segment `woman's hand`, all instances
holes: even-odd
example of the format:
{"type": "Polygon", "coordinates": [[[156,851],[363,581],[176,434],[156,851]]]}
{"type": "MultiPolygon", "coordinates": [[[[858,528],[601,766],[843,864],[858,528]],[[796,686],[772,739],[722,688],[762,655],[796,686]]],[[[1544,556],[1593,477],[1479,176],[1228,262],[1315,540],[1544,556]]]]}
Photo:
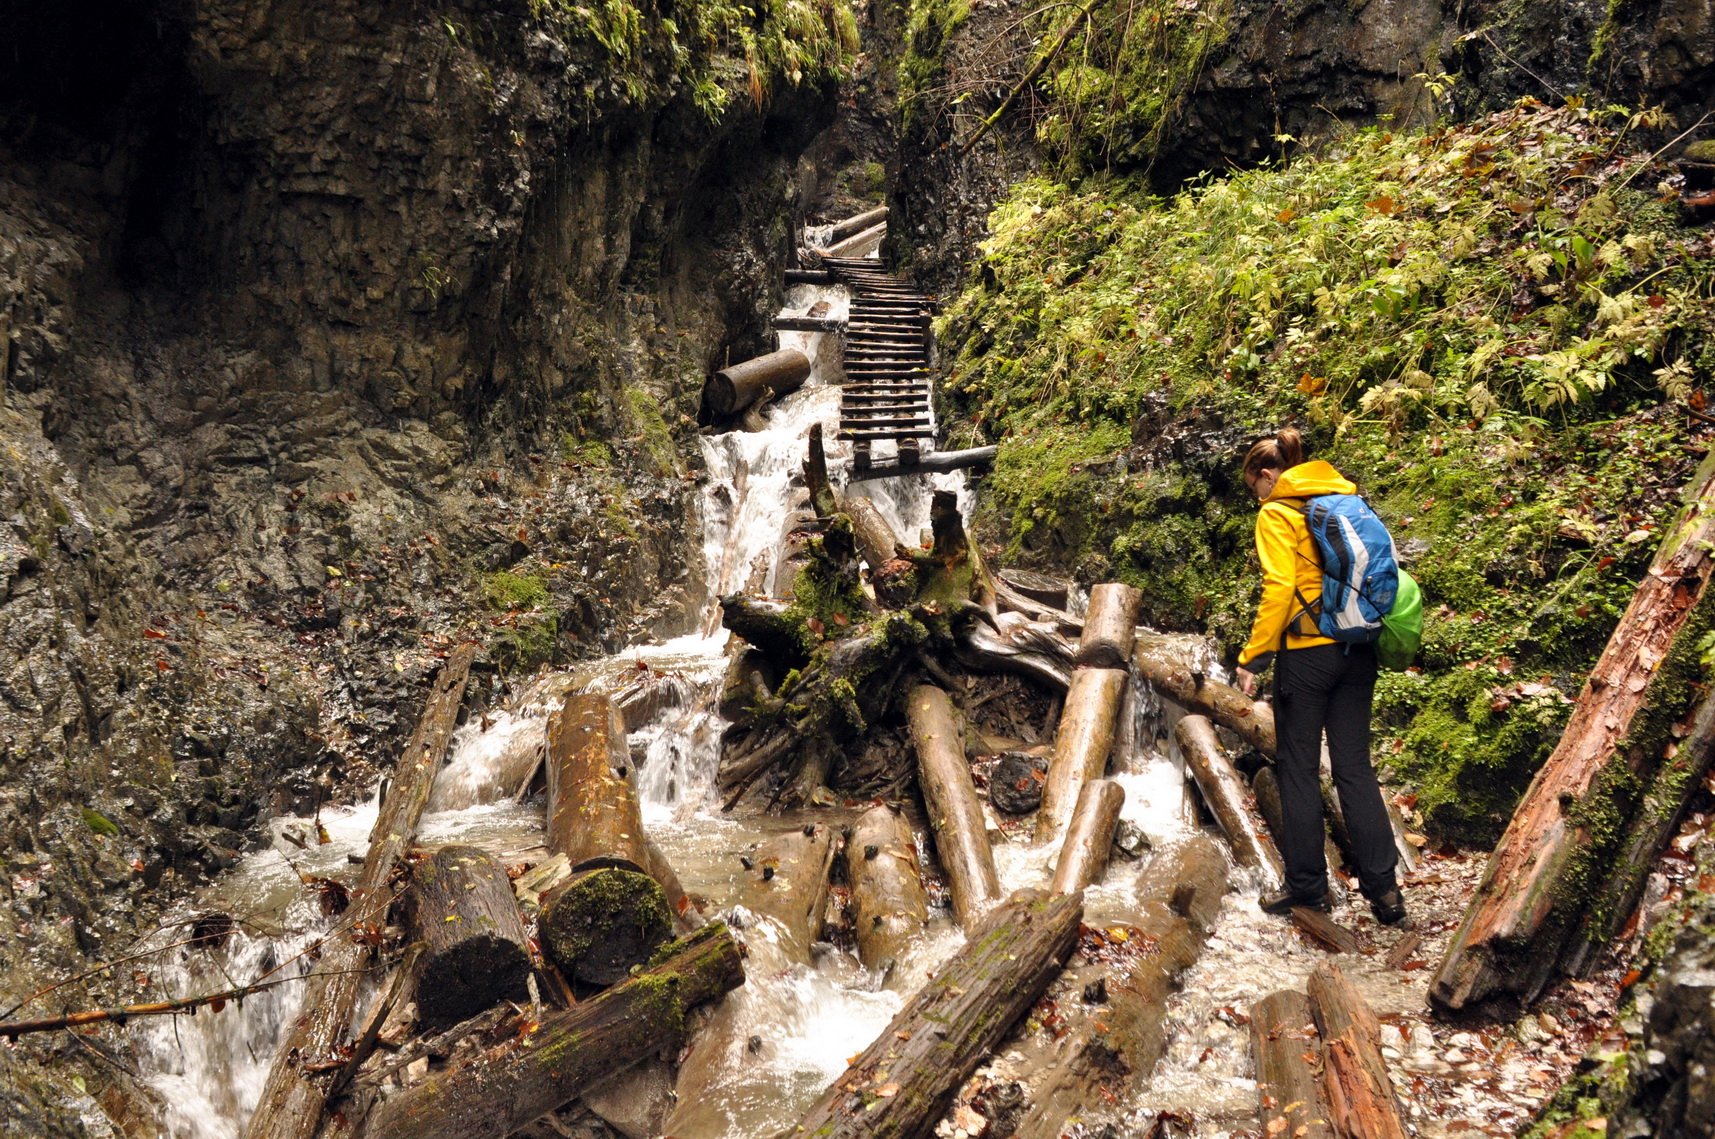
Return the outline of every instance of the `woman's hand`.
{"type": "Polygon", "coordinates": [[[1256,674],[1240,666],[1236,671],[1236,678],[1240,689],[1245,695],[1255,697],[1257,684],[1257,678],[1256,674]]]}

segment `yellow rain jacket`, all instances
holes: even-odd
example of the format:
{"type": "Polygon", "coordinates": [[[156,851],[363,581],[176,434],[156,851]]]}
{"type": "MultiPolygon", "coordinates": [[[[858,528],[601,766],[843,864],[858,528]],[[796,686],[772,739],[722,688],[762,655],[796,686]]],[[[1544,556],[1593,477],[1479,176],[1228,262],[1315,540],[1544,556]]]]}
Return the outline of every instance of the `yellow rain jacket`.
{"type": "Polygon", "coordinates": [[[1239,665],[1259,672],[1282,646],[1282,633],[1286,630],[1285,648],[1294,649],[1337,643],[1316,631],[1313,619],[1299,616],[1306,603],[1313,604],[1322,596],[1322,570],[1303,512],[1306,498],[1319,494],[1356,494],[1356,486],[1325,461],[1314,460],[1284,470],[1261,507],[1254,534],[1263,574],[1262,596],[1247,645],[1239,652],[1239,665]]]}

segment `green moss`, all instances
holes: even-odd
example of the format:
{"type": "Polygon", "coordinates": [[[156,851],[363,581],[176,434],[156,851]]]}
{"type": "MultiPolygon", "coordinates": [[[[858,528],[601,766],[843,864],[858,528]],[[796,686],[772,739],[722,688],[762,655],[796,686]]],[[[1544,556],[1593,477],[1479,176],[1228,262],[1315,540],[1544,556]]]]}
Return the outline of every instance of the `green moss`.
{"type": "Polygon", "coordinates": [[[673,477],[681,471],[676,445],[658,400],[645,389],[638,387],[627,387],[625,397],[642,452],[654,474],[673,477]]]}
{"type": "Polygon", "coordinates": [[[115,837],[120,834],[119,827],[98,811],[92,808],[84,808],[82,812],[82,819],[92,832],[96,834],[111,837],[115,837]]]}
{"type": "Polygon", "coordinates": [[[898,74],[901,108],[907,124],[919,112],[923,96],[937,84],[942,71],[945,51],[952,35],[970,15],[970,0],[910,0],[906,22],[905,53],[899,65],[898,74]]]}
{"type": "Polygon", "coordinates": [[[501,611],[528,610],[540,607],[550,598],[546,582],[539,575],[510,571],[498,571],[484,576],[481,585],[483,595],[491,607],[501,611]]]}
{"type": "Polygon", "coordinates": [[[613,465],[614,458],[611,450],[605,441],[597,438],[584,438],[570,432],[562,433],[561,442],[562,459],[569,463],[601,470],[609,468],[613,465]]]}

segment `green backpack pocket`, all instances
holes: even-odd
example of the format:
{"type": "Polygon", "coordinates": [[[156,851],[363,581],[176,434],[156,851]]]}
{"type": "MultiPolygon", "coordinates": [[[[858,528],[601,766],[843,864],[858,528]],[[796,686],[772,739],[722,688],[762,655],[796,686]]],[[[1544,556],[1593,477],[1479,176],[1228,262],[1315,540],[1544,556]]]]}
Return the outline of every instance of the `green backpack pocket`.
{"type": "Polygon", "coordinates": [[[1382,668],[1394,671],[1403,671],[1412,665],[1421,642],[1423,624],[1421,592],[1415,580],[1402,569],[1399,573],[1399,584],[1393,606],[1382,619],[1382,629],[1376,644],[1377,661],[1382,668]]]}

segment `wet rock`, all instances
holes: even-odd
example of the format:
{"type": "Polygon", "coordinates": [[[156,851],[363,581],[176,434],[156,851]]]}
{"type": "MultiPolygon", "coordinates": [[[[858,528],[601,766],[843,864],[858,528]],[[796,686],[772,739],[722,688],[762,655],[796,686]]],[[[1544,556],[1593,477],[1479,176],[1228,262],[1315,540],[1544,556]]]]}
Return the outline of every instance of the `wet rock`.
{"type": "Polygon", "coordinates": [[[1047,757],[1026,752],[1004,752],[993,765],[989,778],[989,801],[996,809],[1014,815],[1026,814],[1039,806],[1048,765],[1047,757]]]}

